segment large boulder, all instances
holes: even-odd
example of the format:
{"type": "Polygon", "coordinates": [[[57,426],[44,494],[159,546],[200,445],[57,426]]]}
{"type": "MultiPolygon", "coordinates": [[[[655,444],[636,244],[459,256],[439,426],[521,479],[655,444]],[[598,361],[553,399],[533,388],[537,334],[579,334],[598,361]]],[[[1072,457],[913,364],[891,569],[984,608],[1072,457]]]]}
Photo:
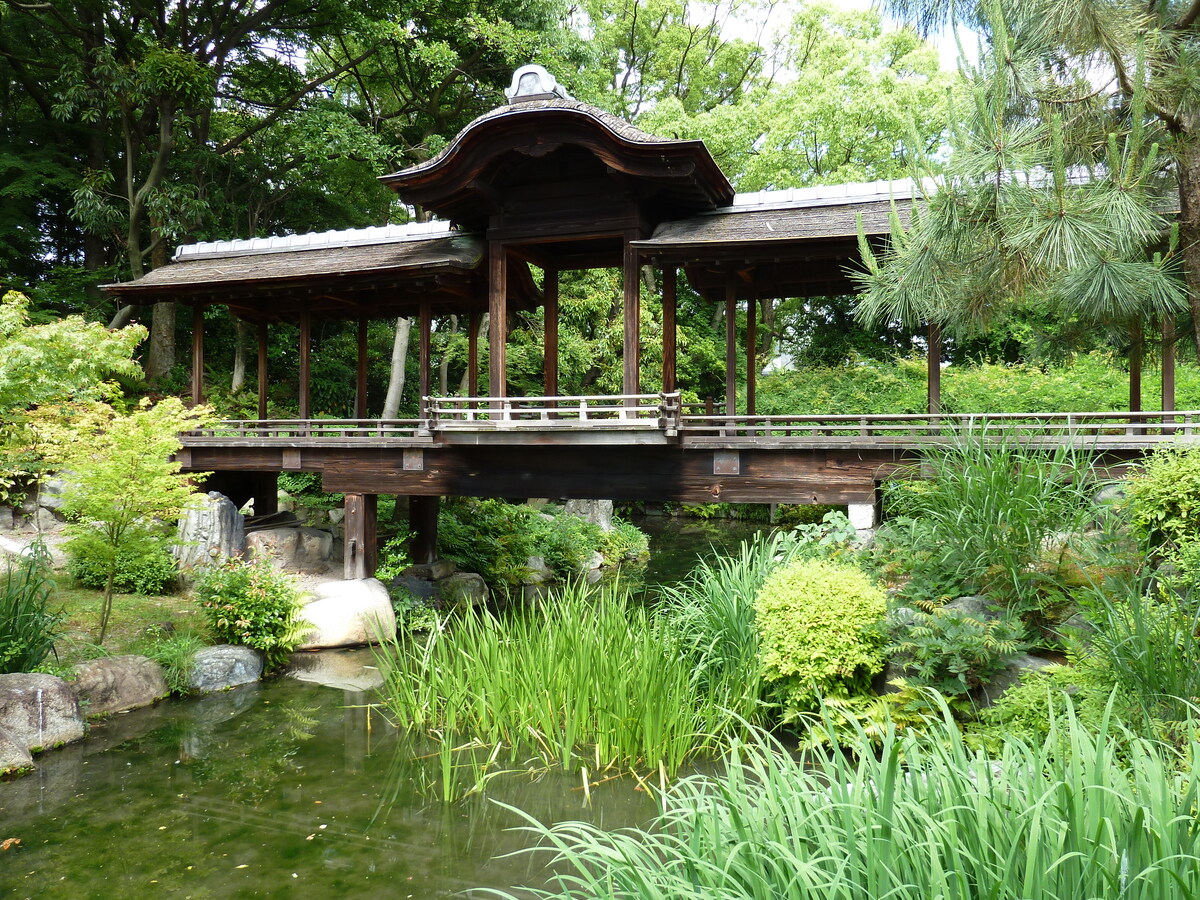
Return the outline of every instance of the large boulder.
{"type": "Polygon", "coordinates": [[[365,691],[383,686],[383,677],[370,650],[362,648],[348,650],[338,649],[296,653],[291,657],[286,675],[294,679],[348,691],[365,691]]]}
{"type": "Polygon", "coordinates": [[[214,565],[242,555],[246,546],[245,520],[232,501],[219,492],[213,491],[200,497],[179,522],[176,542],[173,551],[182,569],[214,565]]]}
{"type": "Polygon", "coordinates": [[[436,586],[444,607],[467,607],[485,604],[490,596],[486,583],[480,574],[469,572],[457,572],[437,582],[436,586]]]}
{"type": "Polygon", "coordinates": [[[161,666],[145,656],[126,655],[91,660],[75,666],[75,689],[89,716],[122,711],[149,705],[167,695],[168,689],[161,666]]]}
{"type": "Polygon", "coordinates": [[[564,509],[565,513],[576,516],[596,525],[604,532],[613,531],[613,500],[567,500],[564,509]]]}
{"type": "Polygon", "coordinates": [[[28,748],[8,734],[4,729],[0,726],[0,775],[7,773],[30,768],[33,766],[33,760],[28,748]]]}
{"type": "Polygon", "coordinates": [[[197,692],[208,693],[258,681],[262,675],[264,662],[262,654],[253,648],[237,645],[218,645],[201,649],[194,654],[189,680],[190,687],[197,692]]]}
{"type": "Polygon", "coordinates": [[[1003,668],[986,683],[977,689],[975,699],[978,706],[984,708],[993,705],[1003,693],[1021,683],[1024,676],[1056,664],[1051,660],[1029,654],[1020,654],[1009,659],[1003,668]]]}
{"type": "Polygon", "coordinates": [[[29,750],[37,751],[81,739],[86,731],[77,696],[71,686],[62,679],[50,675],[17,673],[0,675],[0,728],[6,732],[10,740],[29,750]]]}
{"type": "Polygon", "coordinates": [[[301,609],[301,616],[312,626],[298,649],[304,650],[356,646],[377,642],[379,637],[395,635],[397,625],[395,614],[387,588],[375,578],[367,579],[330,582],[317,585],[313,598],[301,609]]]}
{"type": "Polygon", "coordinates": [[[309,574],[321,573],[328,568],[333,552],[333,535],[326,531],[309,527],[265,529],[253,532],[246,537],[247,551],[255,557],[268,559],[275,566],[284,570],[309,574]]]}

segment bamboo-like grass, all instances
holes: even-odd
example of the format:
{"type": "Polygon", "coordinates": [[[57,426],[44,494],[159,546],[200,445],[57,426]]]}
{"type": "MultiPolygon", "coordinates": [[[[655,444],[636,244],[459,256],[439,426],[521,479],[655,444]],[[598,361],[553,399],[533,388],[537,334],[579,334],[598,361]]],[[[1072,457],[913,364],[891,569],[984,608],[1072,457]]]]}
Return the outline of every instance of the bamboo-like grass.
{"type": "Polygon", "coordinates": [[[594,590],[574,584],[532,608],[499,616],[486,612],[464,616],[447,631],[436,631],[422,640],[392,639],[377,656],[384,679],[380,705],[400,727],[435,736],[446,748],[468,744],[507,748],[510,759],[528,755],[565,768],[588,767],[592,773],[615,768],[675,774],[689,759],[706,752],[718,752],[717,738],[743,728],[741,721],[723,705],[725,694],[698,677],[691,658],[679,652],[667,632],[668,626],[618,588],[594,590]]]}
{"type": "Polygon", "coordinates": [[[967,749],[950,718],[926,735],[886,735],[879,755],[812,752],[796,760],[761,735],[729,753],[723,776],[685,778],[668,791],[660,818],[650,829],[608,833],[586,824],[529,825],[556,860],[549,889],[533,892],[541,898],[716,900],[1066,900],[1191,900],[1200,896],[1199,745],[1193,743],[1182,758],[1165,747],[1121,734],[1107,723],[1097,734],[1082,727],[1069,710],[1056,716],[1050,736],[1042,748],[1009,739],[996,757],[967,749]]]}

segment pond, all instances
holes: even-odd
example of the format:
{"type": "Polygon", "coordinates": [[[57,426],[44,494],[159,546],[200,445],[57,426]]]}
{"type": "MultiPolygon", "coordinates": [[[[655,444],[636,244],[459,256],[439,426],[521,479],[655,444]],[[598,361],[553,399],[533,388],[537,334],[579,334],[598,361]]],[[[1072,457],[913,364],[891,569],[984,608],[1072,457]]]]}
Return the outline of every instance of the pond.
{"type": "MultiPolygon", "coordinates": [[[[88,740],[42,756],[36,773],[0,786],[0,842],[16,837],[21,842],[0,853],[0,896],[96,898],[157,895],[202,898],[269,896],[304,891],[323,897],[389,896],[419,898],[484,895],[476,889],[543,882],[545,858],[513,853],[532,843],[514,806],[544,821],[583,820],[608,828],[645,824],[657,807],[632,777],[592,786],[588,804],[578,775],[503,764],[510,772],[490,781],[487,792],[450,805],[434,799],[438,768],[427,749],[400,736],[368,706],[372,693],[361,690],[374,676],[369,650],[309,654],[305,672],[211,696],[161,704],[98,722],[88,740]]],[[[734,545],[754,529],[688,529],[688,522],[651,522],[654,582],[678,579],[711,545],[734,545]]]]}

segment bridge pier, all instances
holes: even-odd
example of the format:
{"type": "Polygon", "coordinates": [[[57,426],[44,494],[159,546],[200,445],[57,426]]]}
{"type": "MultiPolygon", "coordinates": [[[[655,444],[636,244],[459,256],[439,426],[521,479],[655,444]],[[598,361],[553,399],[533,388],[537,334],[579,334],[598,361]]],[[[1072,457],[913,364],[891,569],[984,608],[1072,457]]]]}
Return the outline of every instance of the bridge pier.
{"type": "Polygon", "coordinates": [[[437,547],[439,500],[438,496],[410,496],[409,523],[413,536],[410,546],[410,555],[414,565],[425,565],[433,563],[437,558],[437,547]]]}
{"type": "Polygon", "coordinates": [[[344,579],[350,580],[374,577],[377,565],[377,506],[378,494],[346,493],[344,497],[344,579]]]}

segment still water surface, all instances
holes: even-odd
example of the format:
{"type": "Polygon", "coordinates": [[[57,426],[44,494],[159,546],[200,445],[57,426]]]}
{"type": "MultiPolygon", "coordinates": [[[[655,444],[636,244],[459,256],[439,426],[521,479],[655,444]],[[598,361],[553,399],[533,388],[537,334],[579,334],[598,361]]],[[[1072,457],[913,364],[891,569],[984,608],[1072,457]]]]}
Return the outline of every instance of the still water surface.
{"type": "MultiPolygon", "coordinates": [[[[437,768],[423,747],[406,740],[366,707],[373,695],[364,689],[374,677],[368,650],[309,654],[304,672],[213,696],[171,702],[117,716],[96,725],[86,741],[40,756],[36,773],[0,786],[0,841],[18,837],[20,844],[0,854],[0,897],[84,898],[312,896],[326,898],[485,896],[477,888],[543,883],[545,857],[513,853],[534,843],[512,805],[546,822],[582,819],[608,829],[644,824],[655,814],[655,803],[628,777],[594,787],[587,804],[576,773],[535,773],[502,759],[500,767],[514,772],[491,780],[486,794],[448,805],[434,799],[437,768]]],[[[693,529],[670,522],[652,523],[652,563],[647,582],[663,583],[679,578],[710,545],[734,546],[751,528],[693,529]]]]}

